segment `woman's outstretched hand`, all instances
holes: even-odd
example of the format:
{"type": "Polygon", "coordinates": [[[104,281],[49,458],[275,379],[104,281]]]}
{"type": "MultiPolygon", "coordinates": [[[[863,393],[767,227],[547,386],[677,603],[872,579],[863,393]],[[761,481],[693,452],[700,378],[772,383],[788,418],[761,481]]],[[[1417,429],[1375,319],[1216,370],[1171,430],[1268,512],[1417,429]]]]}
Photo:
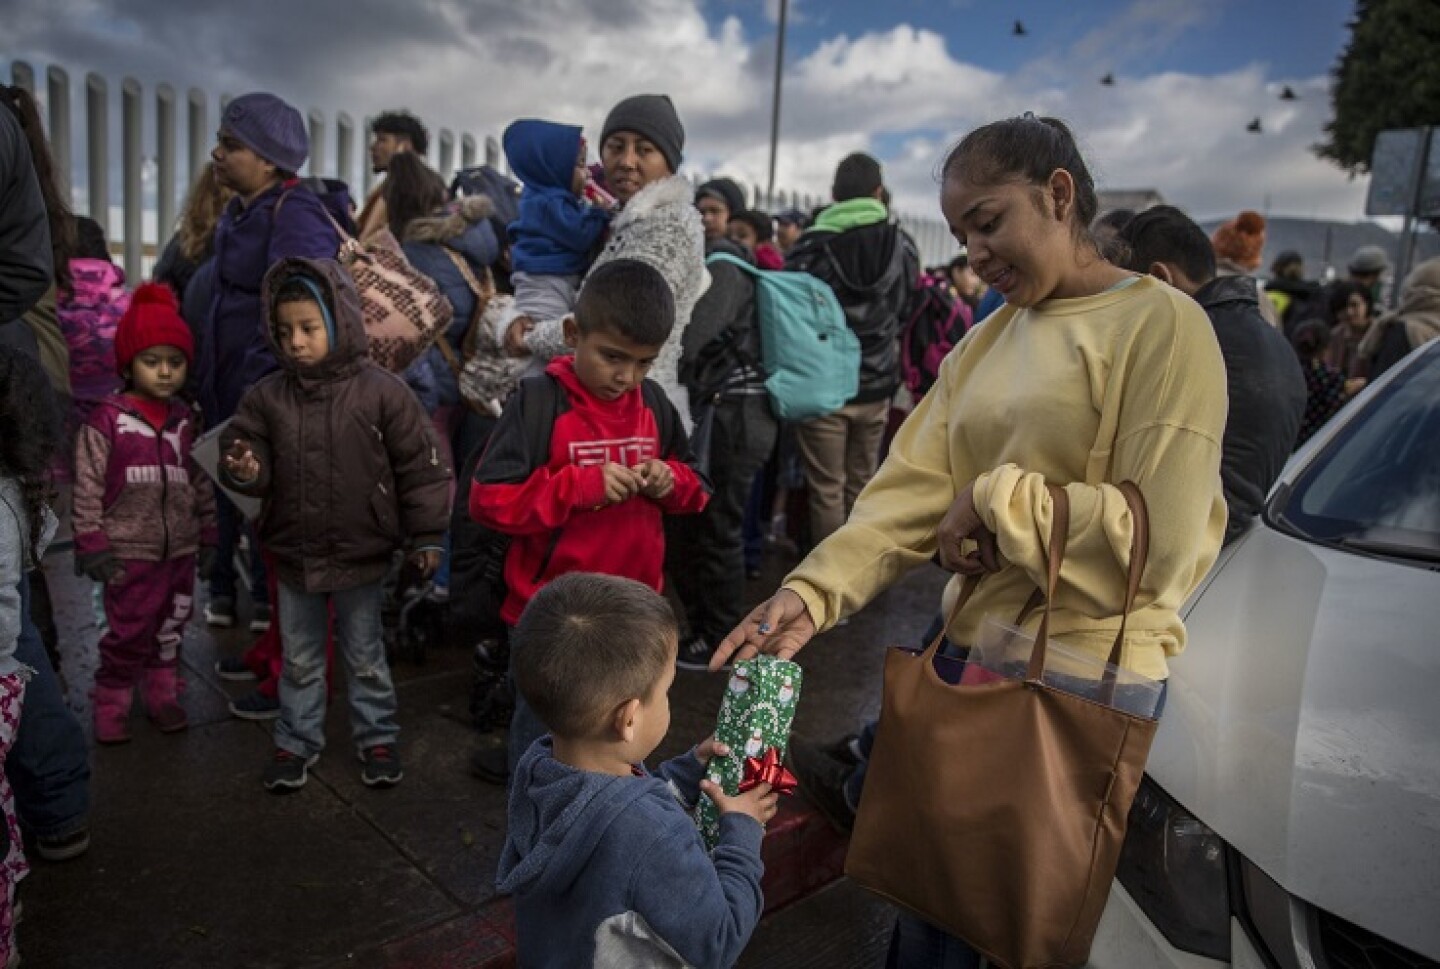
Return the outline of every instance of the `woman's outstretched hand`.
{"type": "Polygon", "coordinates": [[[948,570],[967,576],[972,576],[985,572],[997,572],[1000,568],[997,536],[985,526],[974,505],[973,482],[959,494],[937,528],[938,552],[941,565],[948,570]],[[962,543],[966,540],[973,540],[978,547],[966,554],[962,554],[962,543]]]}
{"type": "Polygon", "coordinates": [[[738,660],[748,658],[762,652],[776,655],[782,659],[791,659],[816,634],[816,626],[800,596],[791,590],[783,588],[768,600],[755,607],[742,621],[717,647],[709,665],[710,672],[717,671],[733,657],[738,660]]]}

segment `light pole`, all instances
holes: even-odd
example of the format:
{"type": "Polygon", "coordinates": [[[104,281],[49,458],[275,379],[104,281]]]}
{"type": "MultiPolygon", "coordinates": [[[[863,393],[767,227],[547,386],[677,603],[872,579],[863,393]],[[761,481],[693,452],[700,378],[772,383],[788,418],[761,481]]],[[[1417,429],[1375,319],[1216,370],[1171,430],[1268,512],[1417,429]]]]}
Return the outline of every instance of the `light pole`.
{"type": "Polygon", "coordinates": [[[770,143],[769,170],[766,204],[767,208],[772,206],[775,192],[775,176],[781,101],[785,39],[788,8],[788,0],[780,0],[779,15],[770,143]]]}

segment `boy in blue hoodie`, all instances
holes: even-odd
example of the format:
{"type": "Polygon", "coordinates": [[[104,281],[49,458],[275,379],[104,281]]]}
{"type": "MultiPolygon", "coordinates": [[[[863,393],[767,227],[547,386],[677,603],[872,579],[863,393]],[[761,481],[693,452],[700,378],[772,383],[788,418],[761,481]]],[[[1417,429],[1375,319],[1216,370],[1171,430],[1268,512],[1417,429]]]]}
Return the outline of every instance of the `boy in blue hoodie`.
{"type": "Polygon", "coordinates": [[[573,309],[579,284],[589,266],[594,251],[609,224],[611,213],[599,204],[588,204],[584,194],[590,176],[586,166],[586,144],[580,127],[533,119],[514,121],[503,134],[503,146],[512,171],[523,184],[517,220],[507,227],[511,242],[512,280],[518,312],[536,322],[561,318],[573,309]]]}
{"type": "Polygon", "coordinates": [[[674,678],[678,644],[676,620],[666,599],[638,581],[594,574],[572,572],[556,579],[534,595],[514,632],[513,671],[517,687],[551,733],[535,742],[517,765],[509,802],[508,833],[496,881],[499,891],[514,895],[520,964],[527,967],[731,966],[739,958],[763,911],[761,841],[778,799],[767,784],[733,798],[703,776],[710,756],[728,751],[712,738],[649,773],[640,762],[660,744],[669,727],[668,689],[674,678]],[[720,840],[708,855],[689,812],[702,789],[721,810],[720,840]]]}

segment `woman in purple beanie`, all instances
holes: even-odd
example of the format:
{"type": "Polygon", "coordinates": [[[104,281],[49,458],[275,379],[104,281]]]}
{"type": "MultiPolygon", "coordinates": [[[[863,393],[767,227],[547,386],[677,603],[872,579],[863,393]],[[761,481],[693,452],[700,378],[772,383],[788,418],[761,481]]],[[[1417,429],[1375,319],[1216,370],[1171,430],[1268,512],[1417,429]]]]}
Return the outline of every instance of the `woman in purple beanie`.
{"type": "MultiPolygon", "coordinates": [[[[343,225],[351,225],[348,192],[341,183],[329,182],[324,196],[296,177],[309,155],[309,138],[301,112],[271,93],[255,92],[235,98],[225,108],[211,157],[217,181],[235,192],[219,222],[214,240],[215,290],[208,319],[200,328],[196,357],[198,390],[206,424],[212,427],[232,417],[241,397],[256,381],[278,367],[263,330],[261,283],[269,267],[286,258],[335,259],[342,242],[325,210],[343,225]]],[[[220,544],[205,615],[210,625],[234,626],[236,577],[232,564],[234,548],[244,524],[235,508],[222,496],[219,505],[220,544]]],[[[269,667],[279,668],[279,645],[262,640],[264,656],[247,656],[249,667],[262,678],[260,690],[231,704],[232,713],[249,718],[273,717],[279,712],[269,667]]],[[[270,621],[264,574],[252,544],[252,631],[266,631],[270,621]]]]}

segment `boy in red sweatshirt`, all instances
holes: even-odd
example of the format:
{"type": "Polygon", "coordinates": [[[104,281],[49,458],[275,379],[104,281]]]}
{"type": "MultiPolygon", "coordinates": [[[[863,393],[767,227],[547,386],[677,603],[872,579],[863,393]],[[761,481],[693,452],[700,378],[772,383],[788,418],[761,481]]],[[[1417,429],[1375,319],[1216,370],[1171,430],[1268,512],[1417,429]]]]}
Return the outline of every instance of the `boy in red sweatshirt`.
{"type": "MultiPolygon", "coordinates": [[[[583,283],[574,314],[564,320],[565,340],[575,353],[552,360],[545,373],[525,380],[507,405],[476,472],[468,502],[475,521],[513,537],[503,566],[507,593],[500,618],[513,628],[533,594],[556,577],[573,572],[593,572],[635,579],[660,592],[664,560],[664,514],[697,514],[709,499],[708,483],[691,465],[689,444],[678,414],[658,386],[645,378],[674,326],[676,302],[662,274],[639,260],[615,260],[596,269],[583,283]]],[[[518,695],[509,738],[509,767],[546,731],[518,695]]]]}

